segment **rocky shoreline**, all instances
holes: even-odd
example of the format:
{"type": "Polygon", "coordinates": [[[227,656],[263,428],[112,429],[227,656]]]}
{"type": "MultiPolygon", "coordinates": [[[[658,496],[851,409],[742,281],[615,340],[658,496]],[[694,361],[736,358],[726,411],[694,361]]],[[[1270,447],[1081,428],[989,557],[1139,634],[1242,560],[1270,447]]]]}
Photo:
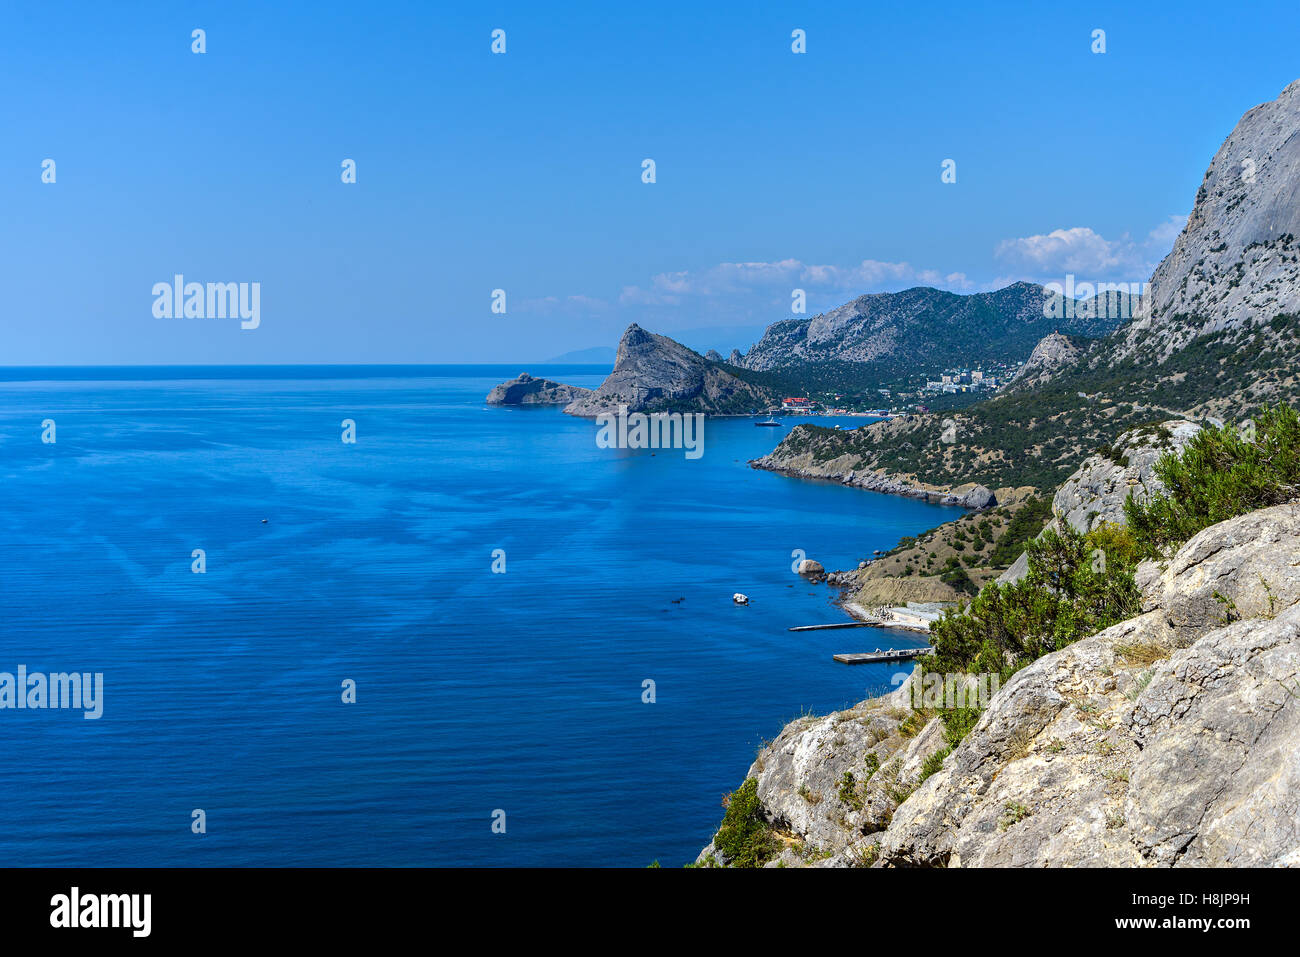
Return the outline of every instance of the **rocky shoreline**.
{"type": "Polygon", "coordinates": [[[777,463],[773,454],[749,461],[750,467],[795,478],[828,481],[872,491],[918,499],[936,504],[957,506],[972,509],[986,509],[998,504],[994,493],[984,486],[971,483],[951,488],[933,486],[905,481],[879,471],[846,469],[812,465],[797,466],[777,463]]]}

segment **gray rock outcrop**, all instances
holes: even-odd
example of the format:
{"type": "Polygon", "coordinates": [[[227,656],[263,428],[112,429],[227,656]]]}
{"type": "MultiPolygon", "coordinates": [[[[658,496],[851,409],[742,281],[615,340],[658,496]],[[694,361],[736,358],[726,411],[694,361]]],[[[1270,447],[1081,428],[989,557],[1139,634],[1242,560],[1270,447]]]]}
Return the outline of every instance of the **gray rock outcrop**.
{"type": "Polygon", "coordinates": [[[1126,432],[1115,441],[1109,453],[1093,455],[1059,487],[1053,498],[1052,511],[1059,520],[1068,521],[1077,531],[1086,532],[1104,523],[1124,523],[1123,505],[1131,491],[1140,498],[1163,492],[1163,486],[1154,473],[1155,464],[1163,454],[1180,452],[1201,428],[1195,423],[1183,420],[1171,420],[1156,426],[1144,427],[1126,432]]]}
{"type": "Polygon", "coordinates": [[[1168,256],[1158,266],[1152,278],[1147,314],[1121,330],[1113,352],[1114,361],[1140,356],[1160,361],[1186,346],[1195,336],[1273,319],[1279,313],[1300,312],[1300,134],[1300,82],[1288,84],[1277,99],[1248,110],[1219,149],[1206,172],[1187,223],[1168,256]]]}
{"type": "Polygon", "coordinates": [[[881,862],[900,865],[1205,866],[1294,865],[1300,862],[1300,586],[1295,563],[1300,556],[1300,508],[1293,504],[1251,513],[1206,529],[1186,544],[1158,581],[1152,610],[1034,662],[1004,686],[976,727],[945,762],[944,767],[899,809],[881,843],[881,862]],[[1228,603],[1210,599],[1216,590],[1228,603]]]}
{"type": "MultiPolygon", "coordinates": [[[[1164,487],[1154,472],[1155,463],[1165,454],[1181,452],[1200,429],[1196,423],[1183,420],[1171,420],[1156,426],[1146,426],[1121,434],[1107,454],[1092,455],[1055,492],[1052,504],[1053,515],[1044,529],[1059,529],[1063,521],[1084,534],[1106,523],[1123,524],[1126,520],[1123,507],[1130,492],[1141,499],[1162,492],[1164,487]]],[[[998,579],[999,583],[1011,583],[1025,576],[1028,570],[1027,554],[1023,553],[998,579]]]]}
{"type": "Polygon", "coordinates": [[[500,405],[566,405],[592,393],[589,389],[564,384],[543,378],[535,378],[526,372],[520,374],[517,378],[501,384],[493,388],[486,397],[486,403],[500,405]]]}
{"type": "Polygon", "coordinates": [[[789,725],[750,769],[772,821],[803,854],[782,856],[785,863],[896,866],[1300,866],[1300,503],[1248,513],[1205,529],[1186,543],[1164,569],[1146,562],[1139,576],[1146,602],[1143,614],[1038,659],[1012,677],[994,696],[975,727],[919,787],[906,769],[938,751],[924,733],[889,750],[880,767],[897,764],[901,784],[885,792],[886,803],[819,813],[818,808],[841,794],[832,786],[898,729],[875,742],[872,721],[894,721],[907,703],[898,693],[829,717],[789,725]]]}
{"type": "Polygon", "coordinates": [[[775,393],[740,379],[686,347],[667,337],[650,333],[633,323],[625,332],[619,344],[614,369],[600,387],[570,404],[564,412],[577,416],[591,417],[626,406],[629,412],[666,410],[717,413],[751,412],[771,406],[775,400],[775,393]]]}
{"type": "MultiPolygon", "coordinates": [[[[768,866],[832,859],[833,854],[848,860],[857,860],[886,828],[898,805],[916,786],[925,760],[944,745],[940,721],[917,721],[909,707],[909,687],[907,683],[888,696],[862,702],[854,708],[822,717],[806,717],[791,723],[757,757],[746,776],[757,779],[757,792],[768,820],[786,839],[784,850],[768,866]]],[[[717,853],[711,844],[700,853],[700,862],[717,853]]]]}
{"type": "Polygon", "coordinates": [[[1029,357],[1008,383],[1007,389],[1038,386],[1051,379],[1059,369],[1078,363],[1083,354],[1082,350],[1075,346],[1067,336],[1054,332],[1038,342],[1029,357]]]}

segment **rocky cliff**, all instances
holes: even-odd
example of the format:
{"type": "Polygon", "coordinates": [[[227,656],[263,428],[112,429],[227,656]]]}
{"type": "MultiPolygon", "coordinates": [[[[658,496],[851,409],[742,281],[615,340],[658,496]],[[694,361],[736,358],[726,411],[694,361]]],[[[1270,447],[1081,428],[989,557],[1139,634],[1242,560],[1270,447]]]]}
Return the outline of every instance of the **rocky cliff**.
{"type": "Polygon", "coordinates": [[[487,395],[485,400],[488,404],[507,405],[567,405],[579,399],[590,395],[592,390],[560,383],[544,378],[535,378],[526,372],[520,374],[517,378],[494,387],[487,395]]]}
{"type": "Polygon", "coordinates": [[[564,411],[570,415],[590,417],[606,412],[615,412],[622,404],[631,412],[678,411],[716,413],[750,413],[773,406],[780,398],[772,390],[743,380],[720,366],[668,337],[652,334],[633,323],[625,332],[619,344],[613,371],[597,389],[569,404],[564,411]]]}
{"type": "Polygon", "coordinates": [[[1134,358],[1163,362],[1199,336],[1228,330],[1241,331],[1285,313],[1300,313],[1300,83],[1299,79],[1285,88],[1276,100],[1248,110],[1219,149],[1206,172],[1187,225],[1153,276],[1149,314],[1121,331],[1111,354],[1112,361],[1134,358]]]}
{"type": "Polygon", "coordinates": [[[1067,521],[1079,531],[1086,532],[1104,523],[1124,523],[1123,505],[1130,493],[1144,498],[1164,490],[1153,470],[1157,462],[1164,454],[1181,452],[1201,428],[1199,424],[1184,420],[1171,420],[1155,425],[1144,426],[1122,434],[1110,447],[1091,457],[1059,487],[1053,498],[1054,522],[1067,521]]]}
{"type": "Polygon", "coordinates": [[[1026,362],[1008,383],[1007,388],[1023,388],[1036,386],[1048,381],[1058,370],[1076,364],[1083,355],[1083,350],[1074,344],[1068,336],[1054,332],[1038,342],[1026,362]]]}
{"type": "Polygon", "coordinates": [[[1300,865],[1300,506],[1293,503],[1243,515],[1206,529],[1190,539],[1164,568],[1144,562],[1138,573],[1144,601],[1141,615],[1034,661],[999,689],[973,730],[945,757],[942,722],[910,709],[906,689],[824,718],[805,718],[788,726],[750,767],[764,814],[784,844],[772,864],[911,866],[1181,866],[1300,865]]]}
{"type": "Polygon", "coordinates": [[[1206,529],[1184,545],[1164,572],[1145,566],[1146,613],[1031,663],[999,691],[977,726],[897,813],[880,839],[880,863],[898,865],[1223,866],[1300,864],[1300,571],[1300,508],[1289,504],[1249,514],[1206,529]]]}

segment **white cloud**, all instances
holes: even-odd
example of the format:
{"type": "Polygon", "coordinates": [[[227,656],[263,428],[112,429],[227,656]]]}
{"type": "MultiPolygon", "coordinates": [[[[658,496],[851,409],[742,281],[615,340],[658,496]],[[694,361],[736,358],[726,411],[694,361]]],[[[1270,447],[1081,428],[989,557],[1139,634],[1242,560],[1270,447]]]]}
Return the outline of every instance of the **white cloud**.
{"type": "Polygon", "coordinates": [[[884,262],[866,259],[854,266],[806,264],[794,258],[771,262],[722,263],[705,270],[662,273],[653,277],[648,287],[628,286],[623,288],[619,301],[626,305],[679,305],[688,297],[716,297],[779,292],[788,297],[790,290],[797,287],[813,292],[846,292],[855,296],[887,286],[893,288],[903,285],[928,285],[957,290],[967,289],[972,285],[964,273],[915,268],[907,262],[884,262]]]}
{"type": "Polygon", "coordinates": [[[1013,276],[1041,281],[1070,274],[1124,281],[1145,280],[1168,251],[1186,222],[1187,216],[1172,215],[1149,232],[1145,240],[1138,242],[1127,233],[1110,241],[1089,227],[1075,227],[1019,238],[1003,240],[995,247],[995,258],[1022,272],[1013,276]]]}

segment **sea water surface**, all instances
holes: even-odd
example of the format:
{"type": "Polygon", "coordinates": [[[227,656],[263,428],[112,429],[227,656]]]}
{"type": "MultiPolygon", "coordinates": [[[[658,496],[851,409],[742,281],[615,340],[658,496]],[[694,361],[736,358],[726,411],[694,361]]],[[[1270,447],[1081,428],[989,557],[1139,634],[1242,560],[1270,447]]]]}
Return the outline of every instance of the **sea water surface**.
{"type": "MultiPolygon", "coordinates": [[[[951,508],[751,470],[746,461],[769,451],[789,429],[756,428],[752,419],[709,418],[702,457],[598,448],[595,425],[549,408],[487,408],[482,397],[517,367],[0,370],[0,672],[102,672],[103,717],[90,721],[74,710],[0,709],[8,785],[0,809],[0,863],[6,866],[333,865],[682,865],[706,843],[760,743],[802,712],[826,713],[888,688],[897,668],[836,665],[832,653],[919,643],[907,634],[865,629],[795,633],[788,626],[845,620],[827,587],[810,585],[791,571],[796,548],[834,570],[956,516],[951,508]],[[343,419],[356,421],[356,444],[342,442],[343,419]],[[203,549],[207,571],[194,573],[194,550],[203,549]],[[356,703],[342,701],[346,681],[356,682],[356,703]],[[201,809],[207,833],[191,828],[201,809]]],[[[605,369],[535,367],[529,372],[595,387],[605,369]]],[[[864,419],[815,420],[851,429],[864,419]]]]}

